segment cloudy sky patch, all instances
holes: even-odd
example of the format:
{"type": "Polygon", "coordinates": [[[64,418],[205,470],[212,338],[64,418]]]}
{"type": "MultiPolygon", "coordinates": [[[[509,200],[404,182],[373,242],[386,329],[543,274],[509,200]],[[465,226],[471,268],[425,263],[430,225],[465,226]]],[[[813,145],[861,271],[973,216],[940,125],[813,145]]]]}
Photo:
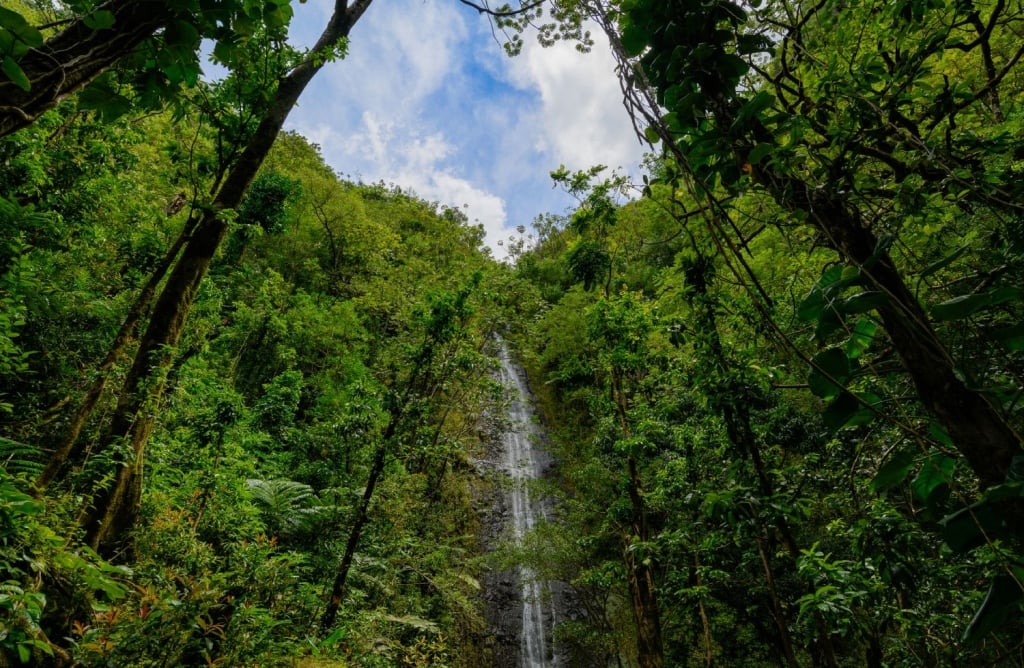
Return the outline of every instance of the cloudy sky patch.
{"type": "MultiPolygon", "coordinates": [[[[485,225],[488,244],[499,258],[503,253],[497,243],[544,212],[564,213],[573,201],[553,188],[548,173],[563,164],[577,170],[603,163],[635,174],[642,152],[622,105],[612,60],[600,42],[591,54],[580,54],[568,43],[544,49],[529,39],[521,57],[506,58],[486,20],[454,0],[377,0],[352,31],[348,58],[330,65],[312,82],[287,124],[321,146],[327,162],[339,173],[361,181],[391,183],[413,191],[425,199],[463,209],[471,220],[485,225]]],[[[327,19],[330,2],[313,0],[297,7],[293,35],[296,42],[312,45],[327,19]]]]}

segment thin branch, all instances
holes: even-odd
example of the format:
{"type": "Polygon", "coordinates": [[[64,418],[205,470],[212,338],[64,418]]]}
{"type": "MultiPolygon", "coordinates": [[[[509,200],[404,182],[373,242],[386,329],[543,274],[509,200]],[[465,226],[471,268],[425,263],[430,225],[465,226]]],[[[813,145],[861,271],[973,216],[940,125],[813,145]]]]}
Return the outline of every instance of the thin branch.
{"type": "Polygon", "coordinates": [[[527,13],[543,4],[547,0],[536,0],[528,5],[524,5],[517,9],[501,10],[493,10],[485,6],[477,4],[469,0],[457,0],[461,3],[478,11],[478,13],[498,18],[507,18],[516,16],[527,13]]]}

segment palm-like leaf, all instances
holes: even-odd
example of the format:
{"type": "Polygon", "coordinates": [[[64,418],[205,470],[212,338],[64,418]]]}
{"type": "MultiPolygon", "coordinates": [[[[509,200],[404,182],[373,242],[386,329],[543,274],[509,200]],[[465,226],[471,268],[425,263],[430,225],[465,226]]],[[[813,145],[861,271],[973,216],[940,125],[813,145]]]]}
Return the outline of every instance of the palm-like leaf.
{"type": "Polygon", "coordinates": [[[265,526],[268,534],[286,538],[292,537],[312,529],[329,508],[323,505],[313,489],[308,485],[294,481],[282,479],[273,480],[249,479],[247,484],[254,501],[261,510],[265,526]]]}

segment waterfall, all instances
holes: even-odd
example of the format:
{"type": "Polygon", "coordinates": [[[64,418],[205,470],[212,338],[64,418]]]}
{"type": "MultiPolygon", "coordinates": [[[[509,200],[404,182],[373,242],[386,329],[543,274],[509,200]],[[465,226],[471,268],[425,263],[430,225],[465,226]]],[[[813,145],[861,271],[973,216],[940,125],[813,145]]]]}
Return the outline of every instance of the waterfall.
{"type": "MultiPolygon", "coordinates": [[[[510,479],[508,495],[509,519],[512,534],[517,543],[534,527],[538,519],[545,519],[547,514],[546,501],[531,494],[530,482],[539,478],[546,463],[546,453],[535,449],[540,432],[534,421],[534,412],[522,369],[512,361],[507,345],[502,341],[500,353],[501,368],[500,379],[511,395],[508,430],[503,434],[501,468],[510,479]]],[[[522,607],[518,667],[523,668],[547,668],[556,664],[549,649],[550,631],[555,621],[554,607],[547,583],[540,581],[530,569],[520,566],[518,577],[522,607]]]]}

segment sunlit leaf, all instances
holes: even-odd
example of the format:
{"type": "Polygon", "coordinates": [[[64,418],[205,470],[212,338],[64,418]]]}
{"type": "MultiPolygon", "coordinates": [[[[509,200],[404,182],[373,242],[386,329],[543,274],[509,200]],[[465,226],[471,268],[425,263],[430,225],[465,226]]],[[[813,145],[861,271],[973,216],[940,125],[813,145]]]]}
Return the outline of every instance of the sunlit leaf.
{"type": "Polygon", "coordinates": [[[5,56],[0,67],[7,76],[20,88],[25,91],[31,90],[31,84],[25,73],[15,60],[9,56],[5,56]]]}

